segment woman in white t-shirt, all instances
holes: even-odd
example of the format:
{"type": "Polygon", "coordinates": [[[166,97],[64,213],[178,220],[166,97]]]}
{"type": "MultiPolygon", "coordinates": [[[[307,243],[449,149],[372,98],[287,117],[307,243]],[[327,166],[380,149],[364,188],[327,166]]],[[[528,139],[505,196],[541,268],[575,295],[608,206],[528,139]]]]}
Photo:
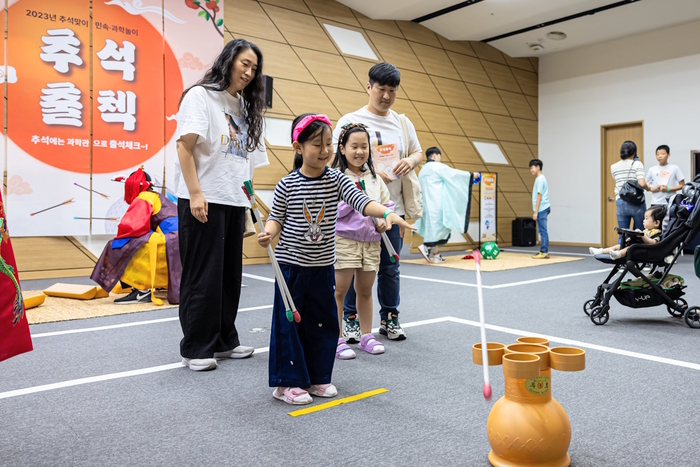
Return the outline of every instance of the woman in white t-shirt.
{"type": "Polygon", "coordinates": [[[629,229],[631,220],[634,220],[634,228],[642,228],[646,207],[646,203],[634,204],[619,197],[619,194],[621,189],[626,182],[636,180],[642,189],[649,190],[645,180],[645,173],[643,163],[637,159],[637,148],[635,143],[631,141],[626,141],[621,146],[620,153],[621,161],[611,165],[611,172],[615,182],[615,192],[617,212],[618,227],[629,229]]]}
{"type": "Polygon", "coordinates": [[[263,137],[263,57],[259,48],[246,40],[238,39],[228,42],[202,80],[183,93],[178,114],[177,143],[178,158],[175,169],[176,191],[178,197],[179,247],[183,269],[181,281],[179,317],[184,336],[180,345],[183,364],[196,371],[216,369],[218,358],[244,358],[252,355],[254,348],[241,346],[235,324],[241,290],[242,268],[242,250],[246,208],[250,205],[241,188],[245,180],[252,180],[253,168],[268,164],[263,137]]]}

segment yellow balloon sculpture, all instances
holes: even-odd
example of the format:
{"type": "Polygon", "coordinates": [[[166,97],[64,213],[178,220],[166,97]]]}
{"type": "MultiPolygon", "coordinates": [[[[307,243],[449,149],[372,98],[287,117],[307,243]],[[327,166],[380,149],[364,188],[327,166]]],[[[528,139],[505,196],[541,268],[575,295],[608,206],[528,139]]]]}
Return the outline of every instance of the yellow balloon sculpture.
{"type": "MultiPolygon", "coordinates": [[[[571,441],[571,428],[568,416],[563,408],[551,395],[551,369],[562,371],[582,371],[585,367],[585,352],[581,349],[570,347],[548,348],[549,340],[537,337],[521,337],[515,344],[507,345],[491,342],[487,343],[488,365],[502,365],[505,383],[505,395],[498,400],[492,408],[487,421],[487,435],[492,449],[489,454],[489,460],[494,467],[568,467],[571,462],[567,452],[571,441]]],[[[482,366],[482,352],[480,343],[472,347],[473,362],[482,366]]]]}

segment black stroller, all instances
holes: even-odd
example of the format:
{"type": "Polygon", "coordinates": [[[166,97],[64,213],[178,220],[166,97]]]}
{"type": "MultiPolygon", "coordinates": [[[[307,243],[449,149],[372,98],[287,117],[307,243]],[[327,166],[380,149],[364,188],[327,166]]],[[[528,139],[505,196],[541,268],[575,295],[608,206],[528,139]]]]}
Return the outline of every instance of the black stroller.
{"type": "MultiPolygon", "coordinates": [[[[633,308],[643,308],[662,305],[666,305],[668,312],[675,317],[685,317],[686,324],[692,328],[700,328],[700,307],[689,307],[683,298],[685,285],[680,277],[671,275],[670,271],[686,245],[693,240],[700,230],[700,179],[696,178],[695,182],[686,184],[681,193],[675,196],[669,204],[669,220],[661,240],[655,244],[633,243],[627,250],[626,257],[615,260],[606,254],[594,256],[598,261],[615,266],[602,284],[598,286],[595,298],[587,301],[583,307],[584,311],[595,325],[604,325],[609,319],[610,301],[613,296],[621,305],[633,308]],[[631,273],[637,280],[622,282],[627,273],[631,273]],[[647,268],[651,269],[646,273],[641,270],[647,268]]],[[[627,237],[642,233],[626,229],[616,229],[623,237],[623,244],[627,237]]]]}

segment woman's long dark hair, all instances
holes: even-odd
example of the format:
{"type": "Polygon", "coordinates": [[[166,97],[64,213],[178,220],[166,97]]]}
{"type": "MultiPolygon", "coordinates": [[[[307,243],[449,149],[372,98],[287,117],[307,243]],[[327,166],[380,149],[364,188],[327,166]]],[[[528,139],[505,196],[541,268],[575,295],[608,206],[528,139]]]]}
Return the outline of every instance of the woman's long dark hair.
{"type": "MultiPolygon", "coordinates": [[[[342,138],[339,138],[337,147],[335,157],[331,165],[332,168],[338,168],[343,174],[348,167],[347,159],[346,155],[341,152],[341,146],[345,146],[351,134],[361,132],[367,136],[369,147],[368,149],[369,153],[366,164],[372,175],[376,178],[375,170],[373,164],[371,150],[371,143],[369,135],[366,129],[359,127],[354,127],[342,133],[342,138]]],[[[364,168],[361,169],[364,173],[364,168]]]]}
{"type": "MultiPolygon", "coordinates": [[[[316,137],[320,133],[322,134],[326,127],[327,128],[331,129],[327,123],[317,120],[315,120],[307,125],[305,129],[298,135],[297,142],[302,144],[316,137]]],[[[302,167],[303,163],[303,156],[295,151],[292,172],[302,167]]],[[[293,122],[291,128],[291,134],[290,138],[293,140],[294,129],[301,120],[306,117],[314,114],[310,113],[306,113],[296,117],[293,122]]]]}
{"type": "Polygon", "coordinates": [[[187,93],[193,86],[200,86],[217,91],[224,91],[228,89],[231,83],[231,74],[235,59],[240,53],[246,50],[252,50],[256,55],[258,60],[256,73],[253,79],[240,93],[244,103],[244,119],[248,129],[247,151],[251,152],[261,145],[263,141],[263,118],[264,100],[263,67],[263,58],[262,53],[256,45],[244,39],[234,39],[226,44],[221,52],[203,78],[194,85],[186,89],[181,96],[179,106],[187,93]]]}

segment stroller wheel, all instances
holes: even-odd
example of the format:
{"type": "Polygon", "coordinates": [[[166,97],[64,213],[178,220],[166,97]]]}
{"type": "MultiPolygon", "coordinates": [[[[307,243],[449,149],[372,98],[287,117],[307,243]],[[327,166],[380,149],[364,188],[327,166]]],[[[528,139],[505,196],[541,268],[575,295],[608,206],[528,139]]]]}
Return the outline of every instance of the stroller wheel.
{"type": "Polygon", "coordinates": [[[685,313],[688,308],[688,304],[686,300],[682,298],[678,298],[674,300],[674,301],[677,306],[680,306],[684,309],[682,311],[678,311],[678,310],[672,307],[667,305],[667,310],[670,315],[674,317],[679,318],[683,317],[685,313]]]}
{"type": "Polygon", "coordinates": [[[685,322],[688,326],[695,329],[700,329],[700,307],[691,307],[686,310],[684,317],[685,322]]]}
{"type": "Polygon", "coordinates": [[[594,307],[596,301],[595,299],[591,299],[591,300],[586,301],[583,306],[583,310],[586,315],[589,316],[591,312],[591,311],[594,307]]]}
{"type": "Polygon", "coordinates": [[[609,318],[609,306],[607,305],[605,306],[599,306],[592,309],[590,314],[590,318],[593,323],[597,325],[602,325],[606,324],[609,318]]]}

